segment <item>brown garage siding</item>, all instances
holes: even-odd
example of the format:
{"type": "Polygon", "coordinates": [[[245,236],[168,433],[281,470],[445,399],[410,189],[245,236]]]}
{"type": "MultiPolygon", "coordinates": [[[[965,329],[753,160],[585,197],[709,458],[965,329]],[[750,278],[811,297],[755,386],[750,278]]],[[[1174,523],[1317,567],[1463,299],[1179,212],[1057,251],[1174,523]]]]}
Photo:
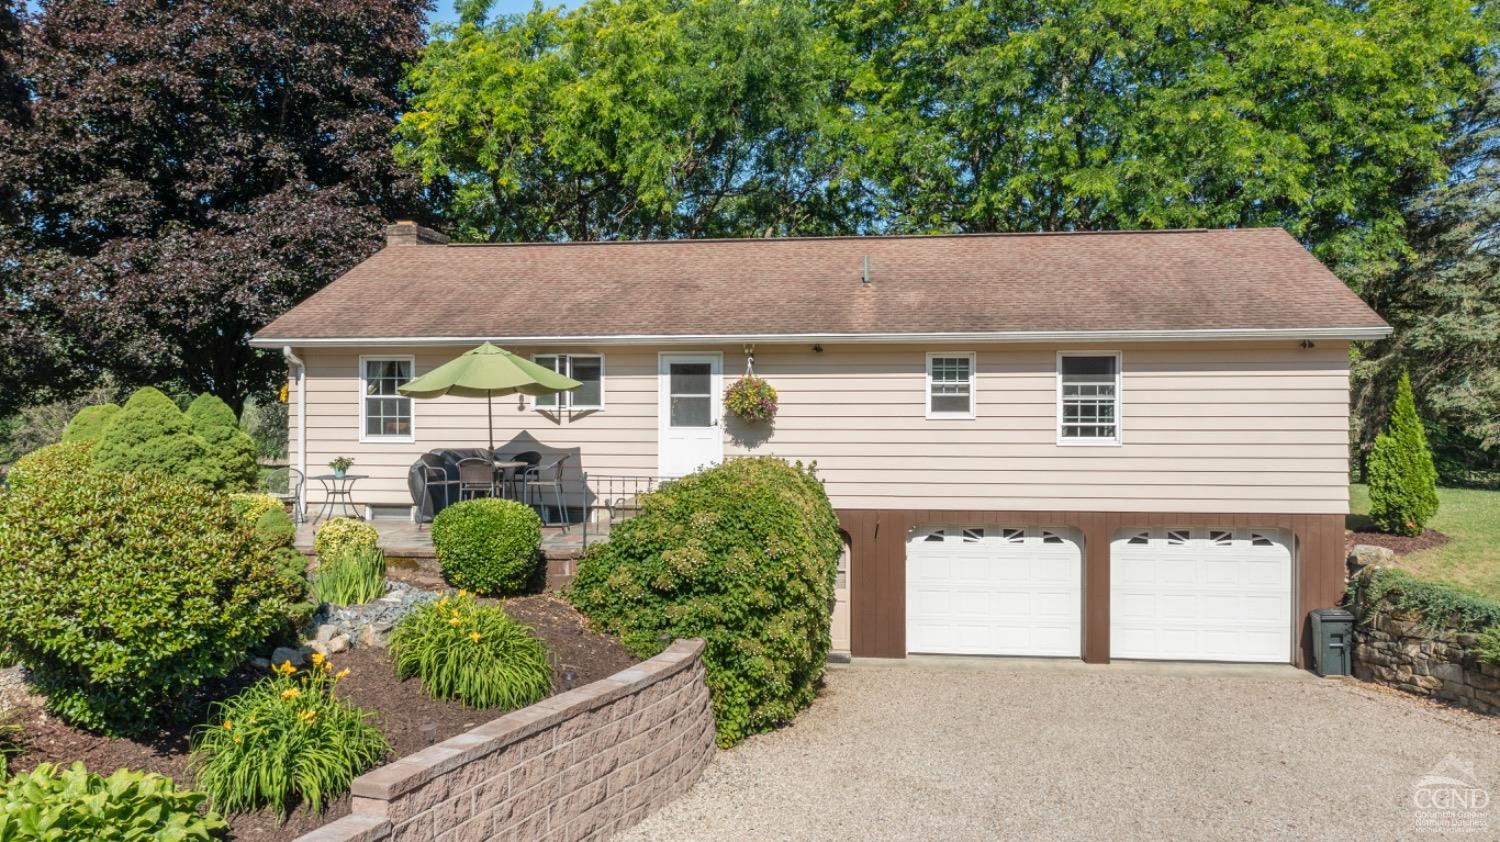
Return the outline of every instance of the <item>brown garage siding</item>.
{"type": "Polygon", "coordinates": [[[1084,660],[1094,663],[1109,662],[1110,594],[1110,543],[1116,532],[1127,527],[1181,527],[1274,528],[1289,531],[1296,538],[1298,651],[1298,666],[1304,665],[1309,657],[1308,610],[1336,605],[1344,592],[1344,517],[1340,515],[1241,514],[931,510],[840,510],[838,516],[851,541],[851,620],[852,654],[857,657],[906,657],[905,625],[906,543],[910,531],[918,524],[935,523],[962,525],[1026,524],[1071,527],[1084,534],[1083,641],[1084,660]]]}

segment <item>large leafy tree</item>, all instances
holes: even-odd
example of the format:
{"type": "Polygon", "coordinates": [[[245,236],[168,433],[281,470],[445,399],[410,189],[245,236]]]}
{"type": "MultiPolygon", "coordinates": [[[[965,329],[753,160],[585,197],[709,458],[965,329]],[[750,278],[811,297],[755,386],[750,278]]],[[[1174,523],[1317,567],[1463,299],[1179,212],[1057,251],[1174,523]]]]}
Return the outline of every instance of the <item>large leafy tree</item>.
{"type": "Polygon", "coordinates": [[[1267,225],[1284,226],[1348,279],[1357,279],[1361,267],[1404,252],[1402,202],[1442,173],[1438,150],[1446,125],[1444,114],[1474,87],[1473,63],[1493,35],[1467,0],[1072,0],[841,0],[824,5],[861,59],[852,108],[858,133],[857,175],[881,186],[881,214],[898,230],[1002,231],[1267,225]]]}
{"type": "Polygon", "coordinates": [[[485,22],[486,2],[464,3],[461,24],[441,30],[411,74],[412,108],[400,123],[398,157],[419,166],[429,183],[450,188],[444,209],[457,236],[472,239],[515,240],[685,237],[817,233],[849,229],[862,217],[858,191],[840,177],[839,110],[848,63],[838,42],[818,26],[807,3],[794,0],[594,0],[572,10],[544,10],[485,22]]]}
{"type": "Polygon", "coordinates": [[[388,137],[400,108],[399,81],[422,44],[425,0],[324,0],[312,4],[267,0],[50,0],[22,27],[17,74],[29,87],[24,128],[0,136],[0,182],[15,188],[15,206],[1,238],[11,243],[7,302],[58,344],[115,372],[124,383],[171,382],[193,391],[210,391],[238,407],[247,394],[272,382],[282,363],[246,346],[248,334],[376,248],[382,219],[403,202],[388,137]]]}
{"type": "Polygon", "coordinates": [[[1392,338],[1369,349],[1357,366],[1357,405],[1362,449],[1368,452],[1387,412],[1395,378],[1408,369],[1425,414],[1432,422],[1433,442],[1445,480],[1466,480],[1475,472],[1500,472],[1500,79],[1491,74],[1481,96],[1454,114],[1454,129],[1443,153],[1453,175],[1409,204],[1406,218],[1412,253],[1375,276],[1365,291],[1370,302],[1398,329],[1392,338]]]}

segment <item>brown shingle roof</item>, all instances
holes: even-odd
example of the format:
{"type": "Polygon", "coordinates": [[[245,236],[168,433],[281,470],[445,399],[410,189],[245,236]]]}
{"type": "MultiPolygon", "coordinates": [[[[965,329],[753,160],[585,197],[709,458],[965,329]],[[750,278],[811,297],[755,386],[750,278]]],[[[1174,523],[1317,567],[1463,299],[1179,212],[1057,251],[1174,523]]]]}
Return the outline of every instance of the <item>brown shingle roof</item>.
{"type": "Polygon", "coordinates": [[[1385,323],[1295,240],[1278,228],[1205,231],[718,240],[560,244],[388,246],[260,331],[257,344],[303,339],[697,336],[768,337],[774,335],[1064,333],[1273,329],[1310,332],[1384,329],[1385,323]],[[861,283],[863,259],[868,256],[871,283],[861,283]]]}

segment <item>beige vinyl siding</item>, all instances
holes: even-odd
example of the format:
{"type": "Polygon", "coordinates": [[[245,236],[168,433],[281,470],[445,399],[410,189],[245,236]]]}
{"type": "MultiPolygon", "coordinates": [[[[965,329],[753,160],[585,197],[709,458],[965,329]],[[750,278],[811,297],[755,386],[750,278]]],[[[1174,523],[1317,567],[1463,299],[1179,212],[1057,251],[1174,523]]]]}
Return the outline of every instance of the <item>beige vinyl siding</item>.
{"type": "MultiPolygon", "coordinates": [[[[1225,343],[1128,344],[1099,349],[1122,352],[1122,445],[1060,446],[1057,442],[1056,352],[1092,350],[1087,346],[969,345],[827,345],[821,354],[804,345],[757,347],[754,368],[779,390],[780,412],[770,427],[725,419],[725,455],[758,454],[816,462],[835,505],[844,508],[913,508],[1108,511],[1195,511],[1253,513],[1345,513],[1347,506],[1348,355],[1345,343],[1325,342],[1306,350],[1293,343],[1225,343]],[[975,419],[926,418],[926,353],[943,351],[977,354],[975,419]]],[[[606,355],[605,410],[561,416],[524,409],[517,398],[496,398],[496,438],[502,445],[524,428],[546,449],[580,448],[580,467],[593,475],[657,473],[657,352],[721,351],[726,384],[739,375],[746,361],[743,347],[676,348],[628,347],[512,349],[527,354],[543,351],[597,352],[606,355]]],[[[436,447],[482,446],[485,438],[484,402],[457,398],[415,402],[415,444],[358,443],[358,350],[302,349],[309,366],[309,473],[319,473],[336,454],[355,457],[355,473],[372,473],[356,496],[367,503],[408,504],[404,473],[417,454],[436,447]]],[[[451,358],[455,349],[389,349],[392,355],[413,354],[418,375],[451,358]]]]}

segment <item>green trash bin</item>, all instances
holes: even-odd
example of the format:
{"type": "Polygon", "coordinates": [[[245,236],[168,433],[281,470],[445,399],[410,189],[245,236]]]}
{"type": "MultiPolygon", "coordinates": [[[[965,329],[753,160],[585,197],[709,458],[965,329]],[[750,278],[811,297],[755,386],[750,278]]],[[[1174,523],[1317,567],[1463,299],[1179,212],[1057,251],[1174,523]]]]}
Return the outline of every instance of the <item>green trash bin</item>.
{"type": "Polygon", "coordinates": [[[1347,610],[1340,608],[1321,608],[1310,611],[1311,631],[1313,647],[1313,669],[1320,677],[1352,675],[1352,664],[1354,640],[1354,616],[1347,610]]]}

